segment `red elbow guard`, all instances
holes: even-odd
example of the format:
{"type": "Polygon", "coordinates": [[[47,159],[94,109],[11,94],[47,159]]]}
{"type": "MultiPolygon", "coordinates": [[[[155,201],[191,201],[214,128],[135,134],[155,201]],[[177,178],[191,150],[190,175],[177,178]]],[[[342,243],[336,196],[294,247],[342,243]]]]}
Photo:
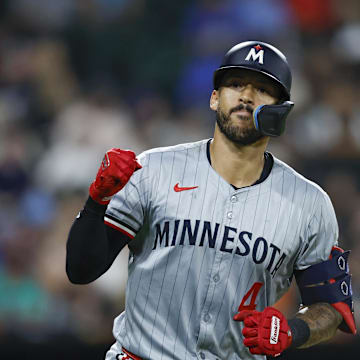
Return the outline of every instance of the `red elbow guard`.
{"type": "Polygon", "coordinates": [[[354,334],[355,335],[357,331],[354,317],[353,313],[350,308],[349,305],[343,302],[336,302],[338,303],[334,303],[330,304],[342,315],[344,321],[343,322],[339,327],[339,329],[345,332],[354,334]]]}

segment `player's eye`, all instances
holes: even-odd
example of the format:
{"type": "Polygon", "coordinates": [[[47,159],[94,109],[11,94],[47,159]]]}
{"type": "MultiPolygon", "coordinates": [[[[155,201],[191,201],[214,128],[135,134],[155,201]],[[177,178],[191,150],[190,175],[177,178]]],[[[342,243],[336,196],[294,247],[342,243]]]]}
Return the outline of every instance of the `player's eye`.
{"type": "Polygon", "coordinates": [[[229,86],[235,88],[240,88],[244,86],[245,85],[241,82],[237,80],[234,80],[230,82],[229,86]]]}
{"type": "Polygon", "coordinates": [[[262,94],[266,94],[271,95],[271,89],[270,89],[266,87],[261,86],[257,87],[257,89],[258,93],[262,94]]]}
{"type": "Polygon", "coordinates": [[[238,86],[238,82],[236,81],[230,81],[228,85],[231,87],[237,87],[238,86]]]}

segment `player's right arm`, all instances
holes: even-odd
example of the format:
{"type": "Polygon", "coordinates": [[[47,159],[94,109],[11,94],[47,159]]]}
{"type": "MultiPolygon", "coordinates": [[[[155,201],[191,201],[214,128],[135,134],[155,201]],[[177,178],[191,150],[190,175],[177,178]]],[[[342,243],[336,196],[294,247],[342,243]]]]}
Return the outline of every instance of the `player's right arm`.
{"type": "Polygon", "coordinates": [[[104,224],[104,216],[109,202],[112,196],[122,189],[135,171],[141,168],[133,152],[119,149],[111,149],[106,153],[99,169],[95,180],[91,185],[89,189],[89,197],[83,209],[75,220],[70,230],[67,243],[66,266],[66,271],[70,281],[77,284],[85,284],[93,281],[106,272],[111,265],[122,248],[127,244],[130,239],[125,235],[118,231],[104,224]]]}

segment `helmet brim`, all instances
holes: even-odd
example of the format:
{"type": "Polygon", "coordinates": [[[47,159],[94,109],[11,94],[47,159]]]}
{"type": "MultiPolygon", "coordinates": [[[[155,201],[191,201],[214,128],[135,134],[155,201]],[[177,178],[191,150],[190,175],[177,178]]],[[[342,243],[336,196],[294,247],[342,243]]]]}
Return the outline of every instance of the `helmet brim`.
{"type": "Polygon", "coordinates": [[[213,81],[214,89],[217,90],[220,86],[223,77],[228,70],[236,69],[240,69],[249,70],[262,74],[274,81],[275,84],[280,88],[282,95],[282,100],[286,101],[290,99],[290,95],[288,91],[284,85],[273,75],[265,71],[242,65],[230,65],[228,66],[224,66],[219,68],[214,72],[213,81]]]}

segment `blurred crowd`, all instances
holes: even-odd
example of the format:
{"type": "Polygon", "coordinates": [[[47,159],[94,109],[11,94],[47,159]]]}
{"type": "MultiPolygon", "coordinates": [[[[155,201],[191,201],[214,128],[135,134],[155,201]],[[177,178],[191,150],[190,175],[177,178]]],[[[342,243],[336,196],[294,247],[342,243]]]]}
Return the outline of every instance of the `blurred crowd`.
{"type": "MultiPolygon", "coordinates": [[[[340,228],[340,246],[351,250],[351,266],[355,304],[360,302],[360,229],[360,2],[355,0],[181,0],[1,0],[0,5],[0,335],[14,335],[32,341],[44,341],[58,335],[72,336],[90,344],[112,341],[111,332],[113,318],[123,309],[127,262],[126,249],[122,252],[108,273],[94,283],[86,286],[71,285],[65,275],[65,246],[68,230],[87,197],[87,189],[95,175],[104,152],[111,147],[129,148],[138,153],[149,148],[199,140],[212,136],[215,119],[208,106],[212,85],[212,73],[219,65],[225,50],[240,41],[257,39],[274,44],[286,54],[294,73],[292,96],[295,107],[288,121],[286,135],[271,141],[269,151],[326,189],[333,201],[340,228]]],[[[298,306],[298,296],[295,292],[283,306],[290,312],[298,306]]],[[[341,341],[356,341],[357,337],[346,336],[341,341]]]]}

